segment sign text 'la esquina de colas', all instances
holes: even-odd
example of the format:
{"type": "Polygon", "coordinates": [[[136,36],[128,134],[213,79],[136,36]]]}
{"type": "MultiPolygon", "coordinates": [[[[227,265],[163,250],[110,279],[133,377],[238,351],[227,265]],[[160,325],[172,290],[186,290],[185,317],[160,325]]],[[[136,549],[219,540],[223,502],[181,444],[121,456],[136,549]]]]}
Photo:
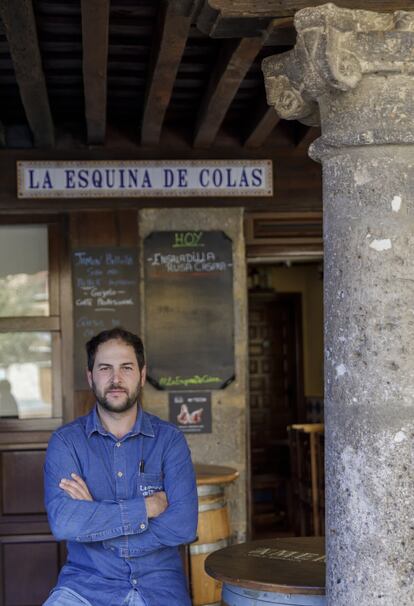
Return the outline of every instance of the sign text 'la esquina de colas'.
{"type": "Polygon", "coordinates": [[[95,161],[17,162],[18,198],[73,197],[142,197],[165,196],[271,196],[273,192],[272,162],[268,160],[222,160],[224,161],[143,161],[119,162],[95,161]]]}

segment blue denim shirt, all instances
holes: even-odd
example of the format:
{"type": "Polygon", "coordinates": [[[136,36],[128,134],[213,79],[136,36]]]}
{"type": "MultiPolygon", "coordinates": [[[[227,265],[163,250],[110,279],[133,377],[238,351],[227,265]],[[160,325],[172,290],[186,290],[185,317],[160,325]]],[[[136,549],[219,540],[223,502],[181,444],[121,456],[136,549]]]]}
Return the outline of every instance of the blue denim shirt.
{"type": "Polygon", "coordinates": [[[184,437],[175,426],[141,410],[132,431],[120,440],[104,429],[95,408],[92,412],[60,428],[53,434],[48,447],[45,465],[45,501],[50,525],[56,540],[67,540],[68,558],[59,576],[57,587],[65,586],[79,593],[94,606],[120,606],[132,587],[138,590],[148,606],[190,606],[178,545],[195,540],[197,523],[197,497],[195,477],[188,446],[184,437]],[[72,472],[79,474],[88,486],[94,501],[74,500],[58,487],[62,478],[69,479],[72,472]],[[144,497],[160,490],[167,492],[168,508],[157,518],[147,519],[144,497]]]}

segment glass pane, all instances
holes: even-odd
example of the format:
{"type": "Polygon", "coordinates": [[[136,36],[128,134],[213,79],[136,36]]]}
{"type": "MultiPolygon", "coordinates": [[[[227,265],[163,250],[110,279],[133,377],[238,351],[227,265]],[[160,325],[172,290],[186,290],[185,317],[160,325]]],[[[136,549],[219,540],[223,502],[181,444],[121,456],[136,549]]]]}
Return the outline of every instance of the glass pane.
{"type": "Polygon", "coordinates": [[[51,333],[47,332],[19,333],[14,332],[12,333],[0,333],[0,418],[43,418],[52,416],[52,360],[51,333]]]}
{"type": "Polygon", "coordinates": [[[0,317],[33,316],[49,316],[48,273],[48,231],[45,225],[28,226],[0,226],[0,317]]]}

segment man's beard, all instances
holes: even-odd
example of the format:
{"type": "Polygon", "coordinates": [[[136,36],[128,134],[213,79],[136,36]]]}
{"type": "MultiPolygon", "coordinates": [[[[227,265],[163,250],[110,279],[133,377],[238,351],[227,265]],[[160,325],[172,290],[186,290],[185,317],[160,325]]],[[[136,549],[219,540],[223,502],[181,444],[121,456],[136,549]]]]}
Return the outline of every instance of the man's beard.
{"type": "Polygon", "coordinates": [[[119,387],[112,384],[105,391],[105,393],[99,392],[94,381],[92,381],[92,389],[97,401],[102,408],[109,412],[121,413],[129,410],[135,406],[136,402],[139,406],[139,397],[143,388],[138,384],[135,390],[132,394],[128,395],[127,391],[124,392],[127,397],[123,404],[119,406],[114,405],[109,402],[105,394],[112,389],[124,389],[119,387]]]}

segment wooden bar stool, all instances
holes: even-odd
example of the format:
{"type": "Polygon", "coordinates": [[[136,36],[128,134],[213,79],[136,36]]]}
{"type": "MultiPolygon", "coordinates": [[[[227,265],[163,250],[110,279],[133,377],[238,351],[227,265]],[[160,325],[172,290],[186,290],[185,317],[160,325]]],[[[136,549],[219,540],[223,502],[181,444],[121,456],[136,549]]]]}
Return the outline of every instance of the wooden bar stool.
{"type": "Polygon", "coordinates": [[[316,536],[322,536],[324,529],[324,444],[323,438],[324,434],[324,424],[297,424],[287,427],[289,437],[292,478],[293,500],[293,508],[296,504],[296,514],[293,519],[296,532],[302,536],[312,534],[316,536]]]}

